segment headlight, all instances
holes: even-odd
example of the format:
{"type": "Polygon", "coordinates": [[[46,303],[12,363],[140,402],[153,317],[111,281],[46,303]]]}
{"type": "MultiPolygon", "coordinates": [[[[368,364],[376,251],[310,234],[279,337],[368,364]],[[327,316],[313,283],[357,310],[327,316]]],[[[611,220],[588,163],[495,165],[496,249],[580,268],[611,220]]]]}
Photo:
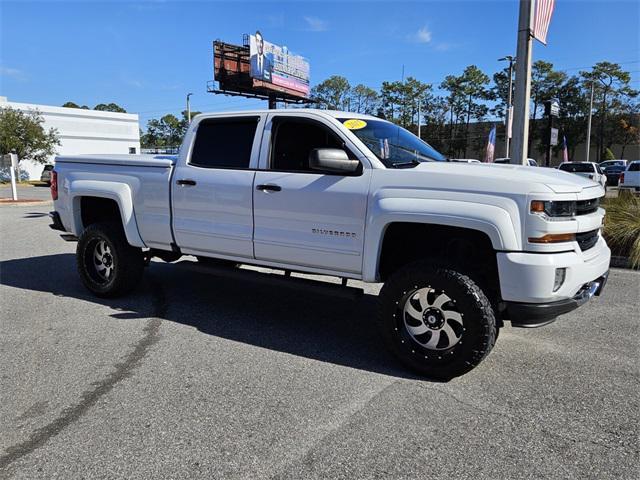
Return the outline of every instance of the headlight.
{"type": "Polygon", "coordinates": [[[547,217],[550,219],[565,219],[573,217],[576,215],[576,201],[545,201],[535,200],[531,202],[530,211],[532,213],[547,217]]]}

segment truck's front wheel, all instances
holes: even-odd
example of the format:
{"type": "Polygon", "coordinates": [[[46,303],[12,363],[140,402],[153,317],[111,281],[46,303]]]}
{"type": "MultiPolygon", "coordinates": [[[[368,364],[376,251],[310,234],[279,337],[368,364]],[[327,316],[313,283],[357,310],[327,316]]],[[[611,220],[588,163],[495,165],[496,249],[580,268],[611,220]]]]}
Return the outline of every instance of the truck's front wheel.
{"type": "Polygon", "coordinates": [[[472,279],[450,268],[433,266],[427,262],[421,261],[409,265],[394,273],[385,284],[380,294],[379,326],[385,342],[391,351],[405,364],[419,373],[435,379],[447,380],[465,373],[477,366],[492,349],[496,338],[496,323],[494,313],[489,300],[472,279]]]}
{"type": "Polygon", "coordinates": [[[85,286],[94,294],[101,297],[114,297],[128,292],[134,289],[138,284],[144,268],[144,261],[141,249],[128,244],[122,227],[115,223],[96,223],[87,227],[79,238],[76,252],[78,272],[85,286]]]}

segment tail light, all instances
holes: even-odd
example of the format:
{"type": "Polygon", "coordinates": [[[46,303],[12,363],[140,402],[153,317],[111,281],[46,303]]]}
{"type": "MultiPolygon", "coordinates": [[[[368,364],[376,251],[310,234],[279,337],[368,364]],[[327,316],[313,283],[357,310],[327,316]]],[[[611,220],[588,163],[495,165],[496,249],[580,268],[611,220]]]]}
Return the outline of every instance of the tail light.
{"type": "Polygon", "coordinates": [[[54,170],[51,171],[50,185],[51,195],[53,200],[57,200],[58,198],[58,183],[57,172],[54,170]]]}
{"type": "Polygon", "coordinates": [[[624,183],[624,173],[623,171],[620,175],[619,179],[619,183],[624,183]]]}

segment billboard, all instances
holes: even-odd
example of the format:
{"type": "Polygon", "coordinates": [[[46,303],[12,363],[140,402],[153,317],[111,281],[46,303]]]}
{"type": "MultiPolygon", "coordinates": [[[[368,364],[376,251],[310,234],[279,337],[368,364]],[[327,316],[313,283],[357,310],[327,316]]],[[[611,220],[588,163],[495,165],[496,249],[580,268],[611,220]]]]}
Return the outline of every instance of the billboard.
{"type": "Polygon", "coordinates": [[[262,84],[272,84],[277,90],[284,89],[295,92],[305,97],[309,95],[310,89],[310,72],[309,63],[303,57],[290,53],[288,49],[271,43],[264,40],[259,30],[255,35],[251,35],[249,40],[250,60],[250,76],[262,84]]]}

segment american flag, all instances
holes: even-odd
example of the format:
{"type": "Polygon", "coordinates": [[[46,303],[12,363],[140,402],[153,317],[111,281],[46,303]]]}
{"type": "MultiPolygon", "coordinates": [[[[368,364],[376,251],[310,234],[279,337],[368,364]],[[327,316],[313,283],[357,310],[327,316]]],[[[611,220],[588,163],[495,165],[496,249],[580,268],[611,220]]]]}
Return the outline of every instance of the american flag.
{"type": "Polygon", "coordinates": [[[563,153],[563,162],[569,162],[568,150],[567,139],[566,141],[566,136],[563,135],[563,147],[562,145],[563,153]]]}
{"type": "Polygon", "coordinates": [[[488,140],[486,148],[485,162],[492,163],[494,159],[495,148],[496,138],[496,126],[494,125],[489,134],[488,140]]]}
{"type": "Polygon", "coordinates": [[[536,0],[534,26],[534,37],[542,43],[546,45],[548,41],[546,41],[550,23],[555,4],[555,0],[536,0]]]}

